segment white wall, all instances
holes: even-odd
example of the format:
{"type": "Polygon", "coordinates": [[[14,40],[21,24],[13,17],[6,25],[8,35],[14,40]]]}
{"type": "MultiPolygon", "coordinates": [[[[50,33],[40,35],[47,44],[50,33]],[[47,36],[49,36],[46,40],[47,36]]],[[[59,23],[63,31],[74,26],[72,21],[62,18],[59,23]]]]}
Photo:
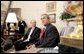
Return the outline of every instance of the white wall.
{"type": "MultiPolygon", "coordinates": [[[[21,8],[21,15],[29,26],[29,21],[32,19],[36,19],[37,21],[37,25],[38,27],[42,27],[42,24],[40,18],[41,14],[46,13],[47,13],[46,10],[46,3],[50,2],[54,2],[52,1],[13,1],[12,4],[12,6],[10,7],[15,8],[21,8]]],[[[56,23],[51,23],[54,24],[57,28],[59,32],[60,32],[60,31],[65,25],[65,23],[59,19],[59,18],[61,14],[64,10],[64,8],[65,2],[63,1],[55,1],[56,3],[56,10],[57,11],[53,12],[47,14],[56,13],[56,23]]]]}
{"type": "Polygon", "coordinates": [[[26,22],[26,24],[27,22],[29,26],[29,21],[32,19],[36,19],[37,21],[37,26],[39,26],[41,24],[40,19],[40,15],[45,12],[44,3],[44,1],[15,1],[12,3],[12,7],[15,8],[21,8],[21,15],[24,19],[26,22]]]}

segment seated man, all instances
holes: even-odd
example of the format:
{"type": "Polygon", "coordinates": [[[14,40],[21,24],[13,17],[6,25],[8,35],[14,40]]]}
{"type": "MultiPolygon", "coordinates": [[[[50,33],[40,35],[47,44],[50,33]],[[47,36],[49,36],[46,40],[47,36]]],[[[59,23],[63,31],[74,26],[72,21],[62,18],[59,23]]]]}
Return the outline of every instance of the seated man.
{"type": "Polygon", "coordinates": [[[31,20],[30,24],[31,22],[31,28],[29,28],[25,36],[21,38],[21,40],[16,41],[14,45],[15,45],[15,47],[16,51],[25,49],[26,45],[34,43],[37,38],[38,38],[40,33],[40,29],[37,27],[36,26],[36,21],[35,20],[31,20]]]}
{"type": "Polygon", "coordinates": [[[58,46],[58,44],[60,40],[59,37],[60,39],[59,34],[56,27],[51,24],[50,23],[50,18],[47,14],[43,14],[41,19],[43,24],[45,27],[42,31],[41,30],[40,36],[38,41],[32,45],[29,46],[29,48],[34,47],[42,47],[40,48],[53,47],[58,46]]]}

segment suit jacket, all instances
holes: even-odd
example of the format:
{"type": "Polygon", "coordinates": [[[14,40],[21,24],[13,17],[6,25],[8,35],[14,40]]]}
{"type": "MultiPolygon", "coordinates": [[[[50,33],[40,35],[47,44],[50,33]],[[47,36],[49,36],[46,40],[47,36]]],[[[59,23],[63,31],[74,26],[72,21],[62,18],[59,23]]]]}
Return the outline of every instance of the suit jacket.
{"type": "MultiPolygon", "coordinates": [[[[40,28],[36,27],[35,28],[33,31],[29,40],[29,42],[33,43],[39,36],[41,31],[40,28]]],[[[23,40],[26,40],[27,39],[29,34],[31,30],[31,29],[30,27],[25,35],[23,40]]]]}
{"type": "Polygon", "coordinates": [[[35,45],[37,47],[55,47],[57,44],[58,46],[58,44],[60,41],[59,33],[58,32],[56,28],[56,27],[51,24],[48,24],[46,28],[46,30],[45,35],[43,40],[38,41],[35,45]],[[39,44],[39,45],[38,46],[38,44],[39,44]]]}

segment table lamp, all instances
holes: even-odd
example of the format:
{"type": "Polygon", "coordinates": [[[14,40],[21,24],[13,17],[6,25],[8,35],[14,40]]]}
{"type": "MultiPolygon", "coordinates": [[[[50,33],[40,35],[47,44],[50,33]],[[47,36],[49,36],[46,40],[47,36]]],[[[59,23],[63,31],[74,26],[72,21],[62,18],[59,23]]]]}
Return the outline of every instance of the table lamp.
{"type": "Polygon", "coordinates": [[[18,21],[15,13],[13,12],[9,12],[11,13],[8,13],[6,21],[8,23],[17,23],[18,21]]]}
{"type": "MultiPolygon", "coordinates": [[[[15,13],[13,12],[9,12],[6,19],[6,23],[9,23],[8,29],[9,33],[11,31],[11,27],[10,28],[11,24],[12,24],[16,23],[14,24],[18,23],[18,21],[15,13]]],[[[14,29],[12,29],[12,30],[16,30],[14,29]]]]}

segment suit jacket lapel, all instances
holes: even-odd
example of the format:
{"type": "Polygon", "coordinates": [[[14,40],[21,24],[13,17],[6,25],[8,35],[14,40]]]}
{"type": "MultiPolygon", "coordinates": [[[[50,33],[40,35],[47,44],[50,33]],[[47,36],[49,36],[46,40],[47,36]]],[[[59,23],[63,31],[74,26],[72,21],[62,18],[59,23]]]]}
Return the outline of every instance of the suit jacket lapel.
{"type": "Polygon", "coordinates": [[[45,35],[46,38],[47,34],[47,33],[49,29],[51,24],[49,24],[46,28],[45,35]]]}
{"type": "Polygon", "coordinates": [[[30,38],[33,36],[36,30],[36,26],[32,33],[30,38]]]}

